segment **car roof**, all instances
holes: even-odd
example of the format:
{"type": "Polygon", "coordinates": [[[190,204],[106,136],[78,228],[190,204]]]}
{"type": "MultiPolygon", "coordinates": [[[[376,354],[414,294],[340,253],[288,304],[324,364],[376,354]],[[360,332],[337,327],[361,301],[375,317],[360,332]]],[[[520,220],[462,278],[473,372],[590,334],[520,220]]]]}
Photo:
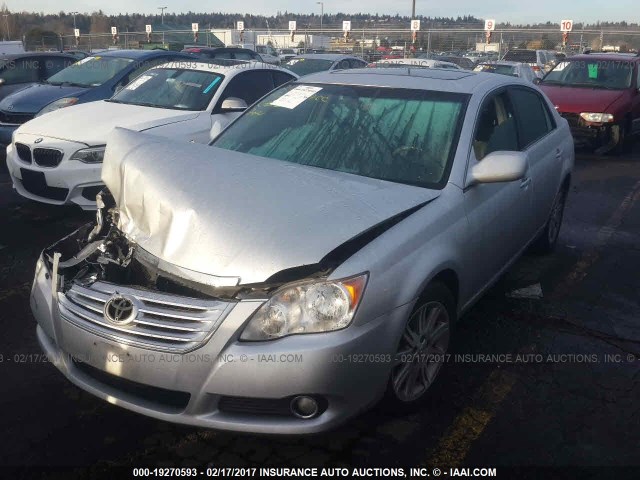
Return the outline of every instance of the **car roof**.
{"type": "Polygon", "coordinates": [[[478,65],[491,65],[489,66],[498,65],[513,66],[524,65],[529,66],[527,63],[514,61],[500,60],[498,61],[492,61],[482,62],[478,65]]]}
{"type": "Polygon", "coordinates": [[[627,61],[631,60],[640,61],[640,57],[636,54],[618,53],[597,53],[581,54],[572,56],[566,58],[566,61],[573,61],[580,60],[578,61],[599,60],[623,60],[627,61]]]}
{"type": "Polygon", "coordinates": [[[161,56],[165,56],[168,54],[172,54],[178,56],[185,56],[186,59],[189,54],[179,52],[163,50],[108,50],[108,51],[97,53],[90,56],[110,57],[134,59],[135,60],[146,59],[161,56]]]}
{"type": "Polygon", "coordinates": [[[319,59],[335,61],[345,59],[354,58],[358,58],[352,55],[338,54],[329,54],[331,53],[319,54],[314,53],[312,54],[306,54],[298,55],[294,58],[300,58],[319,59]]]}
{"type": "Polygon", "coordinates": [[[241,47],[203,47],[193,46],[191,47],[187,47],[182,51],[183,53],[196,52],[215,52],[236,51],[248,51],[253,52],[253,50],[247,48],[241,47]]]}
{"type": "Polygon", "coordinates": [[[369,66],[374,65],[379,68],[384,68],[384,65],[416,65],[421,66],[432,67],[437,64],[442,64],[451,65],[457,68],[460,68],[456,64],[444,60],[438,59],[410,58],[395,58],[391,59],[384,59],[373,62],[369,66]]]}
{"type": "Polygon", "coordinates": [[[66,53],[58,52],[24,52],[22,53],[8,54],[0,56],[0,60],[12,60],[20,58],[35,56],[42,56],[42,55],[72,59],[76,59],[71,55],[66,53]]]}
{"type": "Polygon", "coordinates": [[[179,61],[172,61],[156,66],[151,69],[165,68],[168,66],[180,68],[187,70],[192,70],[209,72],[222,74],[226,76],[232,76],[242,72],[242,71],[264,69],[284,72],[298,78],[298,75],[286,69],[265,62],[255,61],[242,61],[234,63],[207,61],[187,60],[183,62],[179,61]]]}
{"type": "Polygon", "coordinates": [[[329,71],[316,73],[305,76],[301,81],[305,83],[321,83],[402,88],[472,94],[479,91],[485,91],[498,86],[514,84],[531,86],[529,84],[515,77],[497,75],[489,73],[465,71],[467,70],[397,68],[369,68],[329,71]]]}

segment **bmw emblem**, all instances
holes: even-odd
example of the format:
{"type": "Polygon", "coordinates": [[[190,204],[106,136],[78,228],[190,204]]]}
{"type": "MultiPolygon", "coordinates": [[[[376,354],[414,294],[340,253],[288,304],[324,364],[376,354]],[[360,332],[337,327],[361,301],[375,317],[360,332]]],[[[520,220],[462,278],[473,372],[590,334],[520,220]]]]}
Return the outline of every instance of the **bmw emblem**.
{"type": "Polygon", "coordinates": [[[103,313],[105,320],[114,325],[121,326],[126,326],[132,324],[136,318],[138,311],[134,300],[132,297],[116,293],[109,298],[105,305],[103,313]]]}
{"type": "Polygon", "coordinates": [[[41,138],[37,138],[34,142],[36,144],[38,144],[42,142],[43,140],[43,138],[39,137],[41,138]]]}

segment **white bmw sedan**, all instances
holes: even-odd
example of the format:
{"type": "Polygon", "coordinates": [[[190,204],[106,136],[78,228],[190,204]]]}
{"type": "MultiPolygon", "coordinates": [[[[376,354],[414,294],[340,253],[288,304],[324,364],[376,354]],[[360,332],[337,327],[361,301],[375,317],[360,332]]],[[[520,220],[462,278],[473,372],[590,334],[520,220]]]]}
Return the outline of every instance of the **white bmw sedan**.
{"type": "Polygon", "coordinates": [[[194,61],[167,63],[145,72],[108,100],[88,103],[55,111],[38,117],[22,125],[14,134],[12,143],[7,147],[7,163],[14,187],[21,196],[40,202],[59,205],[74,204],[86,209],[96,209],[95,196],[104,187],[100,177],[107,136],[116,126],[146,132],[176,140],[197,143],[207,143],[251,104],[275,88],[298,77],[292,72],[259,62],[241,62],[227,61],[204,63],[194,61]]]}

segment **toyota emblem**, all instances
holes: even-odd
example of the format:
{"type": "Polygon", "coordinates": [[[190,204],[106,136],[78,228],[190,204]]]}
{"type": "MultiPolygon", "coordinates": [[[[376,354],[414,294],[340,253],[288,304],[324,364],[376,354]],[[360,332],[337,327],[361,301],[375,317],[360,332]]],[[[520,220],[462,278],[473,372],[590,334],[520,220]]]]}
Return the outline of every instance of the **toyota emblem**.
{"type": "Polygon", "coordinates": [[[7,108],[7,110],[12,111],[14,109],[14,105],[9,105],[7,108]]]}
{"type": "Polygon", "coordinates": [[[120,326],[126,326],[133,323],[137,315],[138,311],[134,299],[130,297],[116,293],[106,302],[104,309],[104,317],[109,323],[120,326]]]}
{"type": "Polygon", "coordinates": [[[42,142],[43,140],[43,138],[38,138],[33,142],[36,144],[38,144],[42,142]]]}

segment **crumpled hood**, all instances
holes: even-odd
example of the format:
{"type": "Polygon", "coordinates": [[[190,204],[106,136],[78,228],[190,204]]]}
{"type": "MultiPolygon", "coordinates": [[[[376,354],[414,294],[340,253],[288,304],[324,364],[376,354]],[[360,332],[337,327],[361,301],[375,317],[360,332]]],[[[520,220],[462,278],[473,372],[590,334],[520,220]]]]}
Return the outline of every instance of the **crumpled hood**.
{"type": "Polygon", "coordinates": [[[35,84],[14,93],[4,98],[0,103],[0,110],[7,111],[14,113],[37,113],[50,103],[59,99],[67,97],[79,97],[89,91],[89,88],[66,86],[57,86],[45,84],[35,84]]]}
{"type": "Polygon", "coordinates": [[[581,113],[583,112],[606,113],[609,106],[624,94],[624,90],[614,90],[552,86],[546,86],[542,83],[541,88],[555,106],[557,106],[559,111],[565,113],[581,113]]]}
{"type": "Polygon", "coordinates": [[[101,177],[111,192],[120,211],[118,229],[149,253],[168,263],[196,272],[222,277],[237,277],[242,284],[261,282],[283,269],[318,263],[328,253],[349,239],[392,216],[437,197],[437,191],[288,163],[197,144],[180,144],[158,137],[117,128],[109,137],[101,177]]]}
{"type": "Polygon", "coordinates": [[[105,101],[97,101],[64,108],[46,114],[29,121],[20,128],[20,132],[30,134],[50,137],[84,143],[91,146],[96,145],[104,145],[108,136],[117,126],[139,131],[172,123],[189,120],[197,117],[201,112],[176,110],[123,104],[105,101]]]}

